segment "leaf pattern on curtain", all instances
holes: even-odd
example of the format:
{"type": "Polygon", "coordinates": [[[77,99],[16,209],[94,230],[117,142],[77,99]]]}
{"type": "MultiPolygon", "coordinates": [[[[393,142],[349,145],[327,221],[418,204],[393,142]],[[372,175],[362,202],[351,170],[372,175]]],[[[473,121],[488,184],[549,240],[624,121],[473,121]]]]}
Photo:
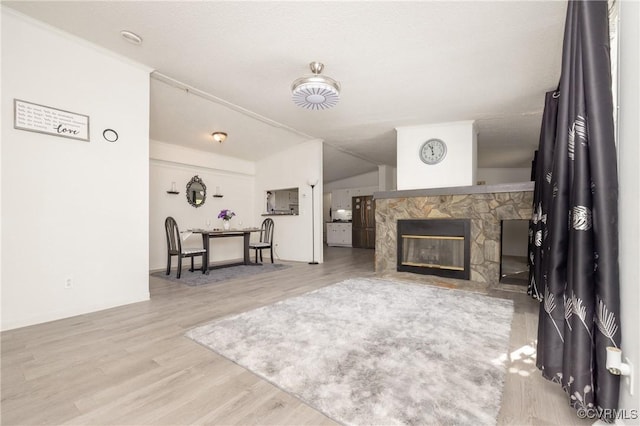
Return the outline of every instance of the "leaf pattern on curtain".
{"type": "Polygon", "coordinates": [[[584,327],[587,333],[591,336],[590,326],[587,323],[587,309],[584,305],[583,299],[578,298],[574,292],[571,297],[571,304],[572,314],[575,314],[580,321],[584,327]]]}
{"type": "Polygon", "coordinates": [[[557,324],[552,314],[555,310],[557,306],[555,300],[555,296],[548,292],[548,288],[546,288],[546,292],[543,300],[544,311],[545,310],[549,317],[551,322],[554,326],[557,332],[560,339],[564,342],[563,334],[557,324]]]}
{"type": "Polygon", "coordinates": [[[607,346],[620,347],[618,245],[617,205],[618,189],[616,150],[614,136],[609,49],[608,10],[606,1],[573,0],[568,3],[563,50],[561,77],[558,90],[546,94],[536,167],[533,209],[529,235],[529,251],[530,275],[528,293],[540,301],[537,358],[536,364],[545,378],[561,385],[574,409],[599,408],[604,421],[611,422],[618,405],[619,377],[611,375],[605,368],[607,346]]]}
{"type": "Polygon", "coordinates": [[[615,314],[609,311],[606,306],[602,300],[598,300],[598,308],[597,315],[596,324],[601,333],[610,340],[614,347],[618,348],[614,339],[614,337],[619,327],[616,321],[615,314]]]}
{"type": "Polygon", "coordinates": [[[565,318],[566,326],[570,329],[568,330],[572,331],[571,322],[571,318],[573,314],[573,299],[565,296],[564,300],[565,312],[565,318]]]}
{"type": "Polygon", "coordinates": [[[580,143],[586,144],[586,139],[587,135],[586,128],[586,123],[584,117],[578,116],[572,125],[569,131],[568,146],[568,156],[570,160],[574,160],[575,146],[575,140],[576,136],[580,139],[580,143]]]}
{"type": "Polygon", "coordinates": [[[582,206],[573,206],[573,219],[572,221],[574,230],[587,231],[591,229],[592,223],[592,215],[591,211],[588,207],[582,206]]]}

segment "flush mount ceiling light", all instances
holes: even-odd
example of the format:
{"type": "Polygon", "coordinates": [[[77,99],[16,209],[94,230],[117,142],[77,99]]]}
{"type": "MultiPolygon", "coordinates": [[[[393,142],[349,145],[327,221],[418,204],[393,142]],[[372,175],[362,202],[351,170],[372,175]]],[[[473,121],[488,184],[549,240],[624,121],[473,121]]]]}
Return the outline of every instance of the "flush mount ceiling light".
{"type": "Polygon", "coordinates": [[[227,133],[221,132],[215,132],[211,134],[214,140],[220,143],[223,143],[227,137],[227,133]]]}
{"type": "Polygon", "coordinates": [[[142,37],[130,31],[124,30],[123,29],[120,33],[123,38],[127,41],[131,43],[137,45],[139,45],[143,42],[142,37]]]}
{"type": "Polygon", "coordinates": [[[292,85],[292,98],[295,104],[301,107],[315,110],[331,108],[336,105],[339,99],[340,85],[337,81],[327,76],[321,75],[324,65],[318,62],[311,62],[309,66],[314,75],[300,78],[294,81],[292,85]]]}

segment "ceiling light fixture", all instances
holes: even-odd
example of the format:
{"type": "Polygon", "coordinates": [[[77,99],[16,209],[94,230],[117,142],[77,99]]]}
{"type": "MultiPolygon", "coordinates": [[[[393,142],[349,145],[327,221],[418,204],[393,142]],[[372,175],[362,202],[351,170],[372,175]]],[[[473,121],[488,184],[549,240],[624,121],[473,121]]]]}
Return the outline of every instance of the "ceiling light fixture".
{"type": "Polygon", "coordinates": [[[215,132],[211,134],[214,140],[220,143],[223,143],[227,137],[227,133],[221,132],[215,132]]]}
{"type": "Polygon", "coordinates": [[[143,39],[138,35],[130,31],[126,30],[122,30],[120,33],[123,38],[127,41],[131,43],[136,45],[140,45],[142,43],[143,39]]]}
{"type": "Polygon", "coordinates": [[[300,78],[294,81],[292,85],[292,98],[295,104],[301,107],[315,110],[331,108],[336,105],[339,100],[340,88],[340,84],[332,78],[320,74],[325,66],[318,62],[311,62],[309,66],[314,75],[300,78]]]}

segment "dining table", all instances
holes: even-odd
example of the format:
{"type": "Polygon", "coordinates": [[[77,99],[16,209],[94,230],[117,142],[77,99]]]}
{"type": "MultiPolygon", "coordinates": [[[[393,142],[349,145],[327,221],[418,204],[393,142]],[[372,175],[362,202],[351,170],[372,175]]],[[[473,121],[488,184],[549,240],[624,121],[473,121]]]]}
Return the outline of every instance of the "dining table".
{"type": "Polygon", "coordinates": [[[208,274],[209,270],[232,266],[243,265],[251,265],[249,247],[251,233],[256,232],[260,232],[260,228],[243,228],[241,229],[231,229],[227,230],[221,229],[214,229],[210,230],[200,229],[194,229],[189,231],[195,234],[201,234],[205,252],[203,261],[203,265],[207,266],[203,270],[203,274],[208,274]],[[210,265],[210,260],[212,251],[211,242],[212,239],[223,238],[235,238],[243,237],[243,261],[223,264],[210,265]]]}

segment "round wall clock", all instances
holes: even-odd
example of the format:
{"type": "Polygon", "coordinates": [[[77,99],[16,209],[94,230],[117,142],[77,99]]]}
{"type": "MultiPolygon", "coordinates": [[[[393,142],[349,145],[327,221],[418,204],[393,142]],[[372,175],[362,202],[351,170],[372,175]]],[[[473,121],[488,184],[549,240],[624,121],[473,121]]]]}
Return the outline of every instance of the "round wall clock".
{"type": "Polygon", "coordinates": [[[425,164],[432,165],[436,164],[442,161],[446,155],[447,151],[447,146],[445,142],[439,139],[430,139],[423,143],[419,151],[419,157],[425,164]]]}

